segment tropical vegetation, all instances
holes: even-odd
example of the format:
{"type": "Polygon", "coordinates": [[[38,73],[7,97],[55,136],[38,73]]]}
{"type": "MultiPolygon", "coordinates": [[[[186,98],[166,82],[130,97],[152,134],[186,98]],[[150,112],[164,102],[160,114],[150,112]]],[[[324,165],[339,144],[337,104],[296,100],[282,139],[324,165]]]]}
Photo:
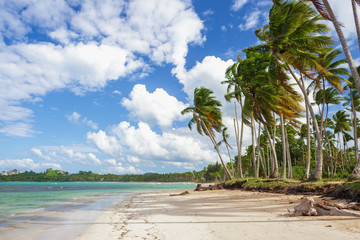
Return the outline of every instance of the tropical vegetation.
{"type": "MultiPolygon", "coordinates": [[[[238,56],[236,62],[225,71],[225,81],[220,82],[228,87],[224,99],[234,103],[234,126],[225,126],[221,120],[221,103],[214,98],[212,91],[204,86],[200,86],[194,90],[194,106],[183,109],[182,114],[192,113],[193,117],[189,123],[189,129],[196,122],[198,132],[210,137],[218,154],[223,170],[223,179],[251,177],[258,178],[295,178],[313,181],[320,180],[324,177],[331,178],[349,178],[349,180],[360,180],[360,161],[358,155],[358,127],[357,112],[360,108],[359,88],[360,82],[358,71],[354,66],[351,56],[330,5],[327,0],[286,0],[273,0],[273,5],[269,11],[269,23],[255,31],[260,44],[243,49],[243,57],[238,56]],[[333,22],[344,50],[335,49],[336,40],[330,36],[328,26],[323,22],[327,19],[333,22]],[[229,134],[219,136],[223,130],[229,131],[230,127],[234,130],[237,152],[232,160],[230,153],[229,134]],[[224,162],[219,145],[216,145],[216,138],[222,138],[230,159],[228,163],[224,162]],[[251,128],[251,144],[243,148],[244,128],[251,128]],[[343,52],[347,59],[340,58],[343,52]],[[350,71],[345,68],[348,62],[350,71]]],[[[353,0],[354,18],[357,23],[357,15],[355,4],[360,4],[360,1],[353,0]]]]}

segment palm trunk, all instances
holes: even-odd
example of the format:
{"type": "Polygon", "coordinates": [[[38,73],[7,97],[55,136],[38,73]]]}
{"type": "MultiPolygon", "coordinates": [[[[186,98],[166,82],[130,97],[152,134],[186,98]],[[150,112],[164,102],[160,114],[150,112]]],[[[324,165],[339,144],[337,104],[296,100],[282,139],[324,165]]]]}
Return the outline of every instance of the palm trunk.
{"type": "Polygon", "coordinates": [[[354,104],[354,100],[352,95],[350,91],[352,106],[352,107],[354,119],[353,118],[354,123],[353,124],[354,138],[355,156],[355,161],[357,161],[356,165],[348,179],[349,181],[360,180],[360,159],[358,156],[358,149],[357,130],[357,117],[355,108],[354,104]]]}
{"type": "Polygon", "coordinates": [[[288,137],[287,131],[285,131],[286,143],[287,152],[288,168],[288,177],[292,179],[293,178],[292,169],[292,165],[291,158],[290,149],[288,137]]]}
{"type": "Polygon", "coordinates": [[[359,49],[360,51],[360,25],[359,21],[358,16],[356,5],[356,4],[355,0],[351,0],[352,2],[352,6],[354,18],[356,29],[358,39],[359,49]]]}
{"type": "Polygon", "coordinates": [[[308,105],[305,104],[306,111],[306,115],[307,133],[307,143],[306,160],[306,167],[305,178],[308,179],[310,175],[310,169],[311,151],[311,132],[310,121],[309,110],[308,105]]]}
{"type": "Polygon", "coordinates": [[[285,136],[284,121],[283,116],[284,115],[280,114],[280,124],[282,139],[282,153],[283,157],[282,166],[283,170],[282,168],[281,178],[285,178],[287,177],[286,170],[286,143],[285,136]]]}
{"type": "MultiPolygon", "coordinates": [[[[261,124],[259,121],[258,134],[257,140],[258,138],[257,145],[257,170],[256,168],[257,172],[256,174],[259,178],[260,166],[260,160],[263,168],[262,158],[261,157],[260,146],[261,124]]],[[[255,135],[256,137],[256,134],[255,135]]]]}
{"type": "Polygon", "coordinates": [[[301,83],[294,73],[291,67],[287,64],[288,69],[300,88],[304,96],[305,102],[309,109],[309,111],[312,117],[313,125],[317,142],[317,154],[316,165],[314,170],[310,176],[308,181],[315,181],[320,180],[322,179],[323,163],[322,141],[322,139],[320,133],[319,126],[318,126],[315,114],[309,100],[307,94],[305,87],[305,85],[301,83]]]}
{"type": "MultiPolygon", "coordinates": [[[[238,154],[238,166],[237,164],[238,169],[237,174],[237,178],[243,178],[242,161],[241,162],[242,156],[241,158],[242,147],[243,129],[243,121],[241,121],[241,125],[240,136],[239,135],[239,126],[237,110],[236,105],[236,101],[235,103],[235,116],[236,120],[234,120],[234,125],[236,138],[238,154]]],[[[240,105],[242,108],[241,98],[240,100],[240,105]]]]}
{"type": "Polygon", "coordinates": [[[226,141],[225,144],[229,158],[231,169],[231,176],[234,176],[234,170],[233,163],[231,157],[230,151],[230,147],[227,143],[226,141]]]}
{"type": "Polygon", "coordinates": [[[255,142],[255,131],[254,122],[254,118],[255,117],[251,116],[251,126],[252,142],[252,154],[253,170],[253,176],[254,178],[258,178],[257,173],[256,161],[255,142]]]}
{"type": "Polygon", "coordinates": [[[323,2],[330,17],[334,26],[340,41],[350,69],[358,92],[359,92],[360,95],[360,78],[355,65],[349,49],[345,38],[342,32],[340,25],[335,16],[330,5],[327,0],[323,0],[323,2]]]}
{"type": "Polygon", "coordinates": [[[217,152],[219,157],[225,173],[225,180],[229,180],[233,179],[233,178],[230,173],[224,162],[219,149],[217,144],[213,136],[211,135],[209,130],[207,126],[201,120],[201,123],[203,127],[206,131],[206,135],[210,138],[217,152]]]}
{"type": "Polygon", "coordinates": [[[275,147],[275,143],[272,142],[272,139],[268,130],[267,126],[265,126],[265,130],[268,140],[269,141],[272,154],[273,158],[271,170],[270,177],[273,178],[278,178],[278,165],[276,151],[275,147]]]}
{"type": "Polygon", "coordinates": [[[328,115],[328,111],[329,107],[327,103],[326,106],[326,116],[324,126],[324,132],[326,139],[329,153],[330,161],[330,173],[332,174],[334,173],[333,158],[332,154],[331,145],[329,139],[328,134],[326,130],[327,126],[328,115]]]}

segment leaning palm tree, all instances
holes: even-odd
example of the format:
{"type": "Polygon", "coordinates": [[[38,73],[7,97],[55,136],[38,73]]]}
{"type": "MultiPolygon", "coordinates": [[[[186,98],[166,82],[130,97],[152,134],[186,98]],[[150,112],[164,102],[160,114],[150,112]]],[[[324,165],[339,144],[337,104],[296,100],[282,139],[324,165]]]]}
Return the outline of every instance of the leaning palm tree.
{"type": "Polygon", "coordinates": [[[233,177],[234,173],[234,168],[231,156],[230,149],[232,149],[231,145],[228,142],[229,134],[227,132],[228,128],[227,127],[223,127],[222,132],[222,139],[216,144],[219,146],[221,146],[222,143],[224,143],[227,150],[228,155],[229,157],[229,161],[231,168],[231,174],[233,177]]]}
{"type": "MultiPolygon", "coordinates": [[[[340,23],[338,22],[334,13],[328,1],[329,0],[306,0],[312,2],[321,15],[332,22],[336,31],[345,54],[349,67],[354,78],[354,80],[357,90],[360,95],[360,78],[358,73],[350,51],[345,38],[341,29],[340,23]]],[[[358,3],[360,1],[356,0],[357,4],[358,3]]]]}
{"type": "Polygon", "coordinates": [[[188,107],[181,111],[181,115],[192,113],[194,117],[188,122],[188,126],[192,131],[192,126],[195,122],[198,133],[202,135],[204,134],[210,138],[218,154],[225,173],[226,180],[232,179],[232,175],[230,173],[223,160],[215,138],[215,132],[221,132],[223,127],[222,122],[222,113],[220,107],[222,106],[220,102],[216,100],[214,96],[212,96],[213,92],[205,87],[201,87],[199,88],[195,88],[194,93],[194,107],[188,107]]]}
{"type": "MultiPolygon", "coordinates": [[[[312,72],[319,69],[318,56],[322,52],[333,43],[332,37],[321,35],[328,30],[325,24],[319,23],[323,18],[319,15],[317,15],[310,5],[303,1],[298,2],[290,1],[273,0],[274,4],[269,13],[269,24],[260,29],[256,30],[256,34],[265,44],[249,48],[260,51],[270,51],[276,59],[275,66],[279,67],[283,62],[302,91],[307,106],[312,117],[313,127],[315,132],[318,150],[317,149],[316,166],[309,180],[317,180],[322,178],[322,166],[323,162],[322,143],[322,138],[319,127],[316,121],[315,113],[311,106],[302,77],[304,75],[311,79],[315,78],[312,72]],[[296,75],[294,69],[300,73],[300,78],[296,75]]],[[[282,83],[288,79],[279,79],[282,83]]]]}
{"type": "Polygon", "coordinates": [[[225,76],[226,80],[221,82],[221,84],[227,84],[227,94],[223,97],[225,97],[226,101],[231,101],[231,99],[235,99],[234,104],[235,110],[234,127],[237,146],[238,157],[237,172],[237,178],[243,178],[242,161],[242,149],[243,137],[244,123],[241,119],[241,125],[239,128],[239,123],[237,107],[237,103],[240,103],[241,112],[243,107],[242,98],[242,94],[240,86],[241,76],[239,73],[239,65],[243,63],[239,55],[238,60],[240,62],[236,62],[226,69],[225,76]]]}
{"type": "MultiPolygon", "coordinates": [[[[358,155],[358,124],[357,113],[360,109],[360,97],[357,91],[355,91],[354,80],[351,76],[348,80],[348,86],[350,89],[350,94],[349,92],[350,99],[346,99],[351,103],[351,108],[353,115],[353,127],[354,139],[355,157],[356,165],[349,177],[349,181],[360,180],[360,159],[358,155]]],[[[358,67],[357,70],[360,71],[360,67],[358,67]]]]}

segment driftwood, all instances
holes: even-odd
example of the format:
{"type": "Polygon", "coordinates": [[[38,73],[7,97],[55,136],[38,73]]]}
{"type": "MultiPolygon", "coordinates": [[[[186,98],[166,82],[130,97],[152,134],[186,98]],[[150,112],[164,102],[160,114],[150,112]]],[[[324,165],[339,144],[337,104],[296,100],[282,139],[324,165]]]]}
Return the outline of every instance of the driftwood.
{"type": "Polygon", "coordinates": [[[177,194],[170,194],[170,196],[178,196],[190,194],[189,193],[188,191],[184,191],[184,192],[177,194]]]}
{"type": "Polygon", "coordinates": [[[220,184],[210,185],[207,187],[202,186],[202,184],[197,184],[196,189],[195,187],[195,191],[200,191],[213,190],[217,190],[224,189],[222,185],[220,184]]]}
{"type": "Polygon", "coordinates": [[[301,200],[300,204],[294,207],[294,213],[292,213],[293,216],[297,216],[301,215],[306,216],[355,216],[360,217],[360,214],[357,214],[341,210],[335,206],[331,206],[331,205],[325,202],[319,203],[315,203],[314,199],[310,197],[305,197],[301,200]]]}

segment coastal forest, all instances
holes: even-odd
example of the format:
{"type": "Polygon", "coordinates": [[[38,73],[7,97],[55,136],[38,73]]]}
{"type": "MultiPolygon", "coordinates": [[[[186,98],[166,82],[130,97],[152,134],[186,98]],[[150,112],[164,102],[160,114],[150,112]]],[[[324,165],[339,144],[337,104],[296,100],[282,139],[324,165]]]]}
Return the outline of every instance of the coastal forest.
{"type": "MultiPolygon", "coordinates": [[[[188,125],[191,130],[195,127],[200,134],[208,137],[218,154],[222,169],[222,177],[226,180],[248,177],[261,178],[295,178],[312,181],[317,181],[323,178],[347,178],[351,180],[360,180],[360,160],[358,156],[359,121],[357,115],[360,108],[360,86],[359,69],[355,65],[340,26],[327,0],[297,1],[288,1],[274,0],[268,16],[269,23],[255,31],[259,44],[242,50],[234,64],[228,68],[225,74],[227,80],[220,82],[227,86],[226,100],[234,104],[234,117],[233,126],[224,126],[222,119],[221,103],[205,85],[194,90],[193,105],[183,110],[182,115],[191,114],[192,117],[188,125]],[[329,21],[335,27],[342,49],[336,48],[337,40],[331,37],[325,21],[329,21]],[[251,145],[243,147],[243,136],[244,128],[251,128],[251,145]],[[235,130],[236,146],[229,146],[229,127],[235,130]],[[237,155],[233,158],[230,153],[232,147],[237,148],[237,155]]],[[[358,23],[356,6],[360,1],[353,1],[354,20],[358,23]]],[[[358,37],[360,32],[358,27],[358,37]]]]}

